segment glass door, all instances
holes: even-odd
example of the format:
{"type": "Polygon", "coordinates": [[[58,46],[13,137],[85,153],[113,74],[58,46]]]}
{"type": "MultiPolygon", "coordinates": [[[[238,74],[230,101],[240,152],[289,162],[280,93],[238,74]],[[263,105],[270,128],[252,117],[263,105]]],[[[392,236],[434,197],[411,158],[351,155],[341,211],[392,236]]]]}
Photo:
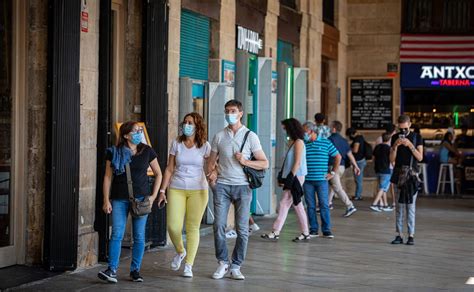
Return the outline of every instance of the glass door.
{"type": "Polygon", "coordinates": [[[12,182],[12,116],[12,55],[12,1],[1,1],[0,4],[0,267],[11,265],[16,263],[16,258],[13,239],[13,211],[15,210],[12,206],[13,201],[12,182]]]}

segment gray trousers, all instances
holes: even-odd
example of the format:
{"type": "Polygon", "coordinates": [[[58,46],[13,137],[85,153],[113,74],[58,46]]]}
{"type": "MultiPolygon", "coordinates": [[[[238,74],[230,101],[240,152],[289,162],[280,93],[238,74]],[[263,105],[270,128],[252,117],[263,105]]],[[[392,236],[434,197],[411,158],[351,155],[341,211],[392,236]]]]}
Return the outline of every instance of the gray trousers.
{"type": "Polygon", "coordinates": [[[400,191],[396,188],[397,197],[396,216],[396,232],[402,234],[403,232],[403,225],[405,217],[407,222],[408,234],[410,236],[415,234],[415,223],[416,207],[416,203],[417,193],[413,197],[413,204],[407,204],[397,203],[400,195],[400,191]]]}
{"type": "Polygon", "coordinates": [[[217,183],[215,187],[214,200],[214,213],[215,217],[213,226],[214,234],[215,253],[218,261],[221,262],[229,263],[225,232],[227,221],[228,212],[231,204],[234,203],[235,209],[235,227],[237,234],[236,244],[233,251],[231,269],[238,269],[242,264],[246,255],[249,232],[249,226],[250,206],[252,198],[252,193],[250,188],[246,185],[226,185],[217,183]]]}

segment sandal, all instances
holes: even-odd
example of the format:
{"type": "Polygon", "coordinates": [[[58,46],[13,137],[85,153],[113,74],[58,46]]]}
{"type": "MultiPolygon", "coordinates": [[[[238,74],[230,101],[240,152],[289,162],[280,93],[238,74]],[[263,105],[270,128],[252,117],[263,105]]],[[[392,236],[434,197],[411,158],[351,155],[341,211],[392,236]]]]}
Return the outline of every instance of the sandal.
{"type": "Polygon", "coordinates": [[[310,238],[310,234],[305,235],[305,234],[302,233],[301,235],[297,237],[292,240],[294,242],[305,242],[309,240],[310,238]]]}
{"type": "Polygon", "coordinates": [[[275,241],[279,239],[279,233],[278,235],[274,233],[274,231],[270,232],[272,233],[267,234],[263,234],[262,233],[261,238],[270,240],[274,240],[275,241]]]}

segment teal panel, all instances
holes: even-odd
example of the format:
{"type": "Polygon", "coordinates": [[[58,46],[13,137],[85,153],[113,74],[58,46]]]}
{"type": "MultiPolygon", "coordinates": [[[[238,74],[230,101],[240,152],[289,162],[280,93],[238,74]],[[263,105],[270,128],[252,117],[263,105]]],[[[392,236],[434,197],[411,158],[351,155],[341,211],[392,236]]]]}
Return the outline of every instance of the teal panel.
{"type": "Polygon", "coordinates": [[[293,66],[293,45],[290,43],[280,40],[278,40],[277,45],[277,62],[284,62],[288,64],[286,65],[293,66]]]}
{"type": "Polygon", "coordinates": [[[195,98],[200,99],[204,98],[205,86],[202,84],[193,84],[192,89],[192,97],[195,98]]]}
{"type": "Polygon", "coordinates": [[[180,49],[180,77],[189,77],[193,79],[204,80],[208,80],[208,66],[209,54],[210,32],[210,22],[209,18],[200,15],[183,9],[181,14],[180,49]]]}

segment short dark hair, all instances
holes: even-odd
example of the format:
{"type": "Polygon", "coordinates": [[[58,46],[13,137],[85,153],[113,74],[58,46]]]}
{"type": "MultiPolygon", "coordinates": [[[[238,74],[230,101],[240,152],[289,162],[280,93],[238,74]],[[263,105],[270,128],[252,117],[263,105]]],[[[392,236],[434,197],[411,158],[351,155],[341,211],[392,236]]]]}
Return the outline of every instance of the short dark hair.
{"type": "Polygon", "coordinates": [[[317,124],[318,123],[322,123],[326,120],[326,116],[324,114],[320,113],[316,113],[314,117],[314,118],[317,124]]]}
{"type": "Polygon", "coordinates": [[[305,132],[301,124],[297,119],[293,118],[289,118],[282,121],[281,124],[284,126],[287,133],[290,138],[294,141],[298,139],[304,139],[304,132],[305,132]]]}
{"type": "Polygon", "coordinates": [[[398,123],[406,123],[410,122],[410,117],[408,115],[402,114],[404,115],[400,115],[398,119],[398,123]]]}
{"type": "Polygon", "coordinates": [[[391,133],[387,132],[383,134],[382,133],[382,138],[383,142],[388,142],[391,138],[391,133]]]}
{"type": "Polygon", "coordinates": [[[340,121],[336,120],[331,123],[331,124],[333,128],[335,128],[338,133],[340,133],[342,130],[343,125],[342,124],[340,121]]]}
{"type": "Polygon", "coordinates": [[[393,124],[387,124],[385,127],[385,132],[388,133],[392,133],[396,130],[396,126],[393,124]]]}
{"type": "Polygon", "coordinates": [[[346,134],[347,136],[351,136],[354,135],[357,131],[355,128],[351,127],[346,130],[346,134]]]}
{"type": "Polygon", "coordinates": [[[243,106],[241,102],[235,99],[233,99],[228,101],[227,101],[224,108],[231,107],[237,107],[240,112],[244,111],[243,110],[243,106]]]}
{"type": "Polygon", "coordinates": [[[444,136],[442,141],[446,141],[451,142],[452,137],[454,136],[453,133],[448,131],[449,132],[446,132],[444,136]]]}

